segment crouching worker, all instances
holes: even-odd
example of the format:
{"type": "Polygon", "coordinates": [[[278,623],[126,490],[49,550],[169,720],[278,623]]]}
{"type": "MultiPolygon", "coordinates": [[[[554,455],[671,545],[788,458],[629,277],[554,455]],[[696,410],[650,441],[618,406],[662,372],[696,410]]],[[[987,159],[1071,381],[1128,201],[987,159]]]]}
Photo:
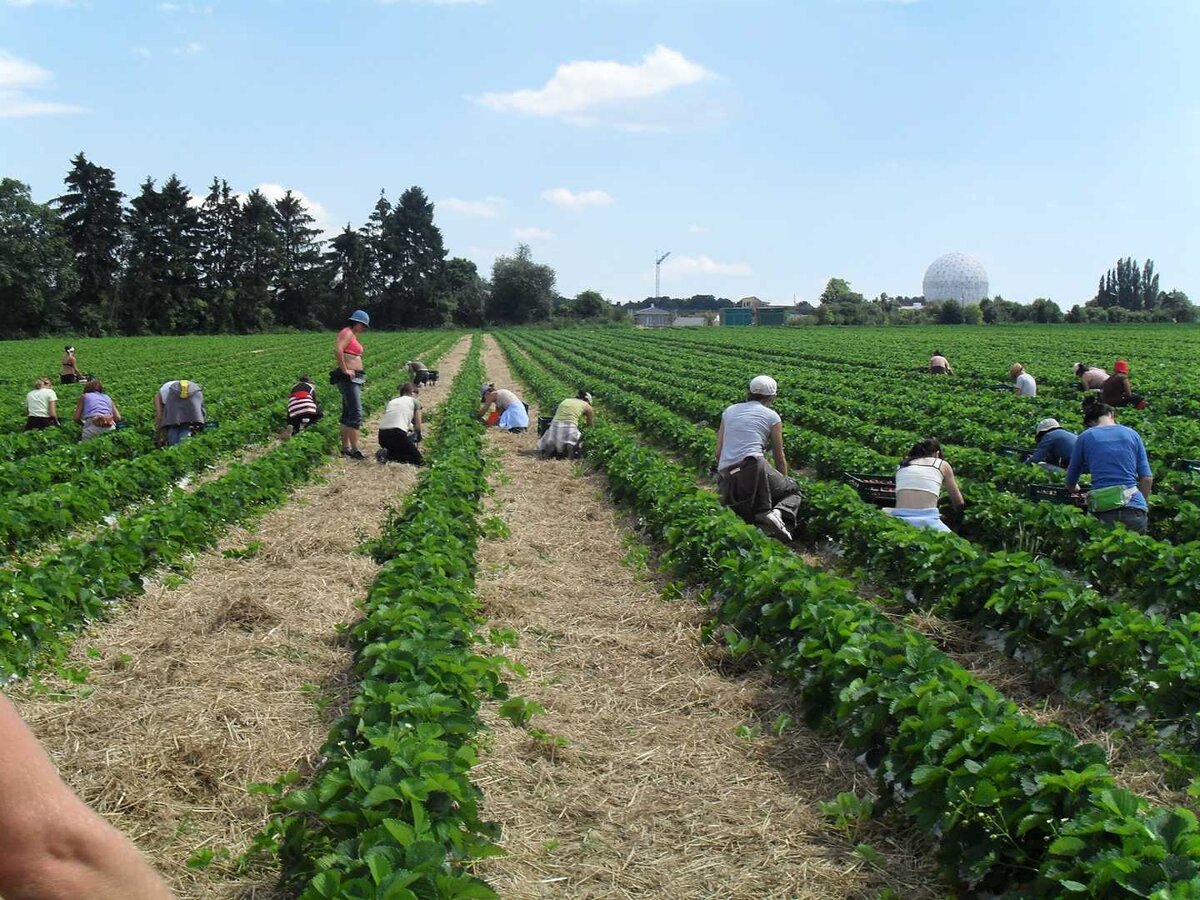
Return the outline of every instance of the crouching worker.
{"type": "Polygon", "coordinates": [[[760,526],[773,536],[785,541],[791,541],[801,501],[799,489],[795,481],[787,476],[787,463],[784,453],[781,417],[771,408],[777,396],[777,385],[774,379],[761,374],[750,381],[748,400],[729,406],[724,410],[717,435],[716,447],[718,458],[718,492],[721,503],[729,507],[746,521],[760,526]],[[775,466],[767,463],[763,451],[769,444],[775,466]]]}
{"type": "Polygon", "coordinates": [[[324,417],[317,400],[315,385],[310,375],[303,374],[291,389],[287,406],[287,413],[288,423],[292,427],[292,436],[324,417]]]}
{"type": "Polygon", "coordinates": [[[378,440],[381,446],[376,453],[376,459],[381,465],[391,461],[408,463],[418,466],[423,465],[423,457],[416,445],[420,440],[423,426],[421,405],[418,398],[420,387],[411,382],[401,385],[399,395],[388,402],[385,412],[379,424],[378,440]]]}
{"type": "Polygon", "coordinates": [[[512,432],[521,433],[527,430],[529,425],[528,409],[524,402],[512,391],[505,389],[496,389],[492,382],[481,387],[481,405],[478,416],[489,425],[495,424],[502,429],[512,432]],[[489,418],[485,418],[494,405],[498,420],[494,422],[489,418]]]}
{"type": "Polygon", "coordinates": [[[27,417],[24,430],[28,431],[44,429],[59,424],[57,412],[57,395],[51,387],[52,383],[49,377],[41,377],[34,382],[33,389],[26,396],[27,417]]]}
{"type": "Polygon", "coordinates": [[[195,382],[186,380],[175,380],[164,383],[155,394],[155,417],[156,443],[160,446],[173,446],[179,444],[204,426],[206,418],[202,386],[195,382]]]}
{"type": "Polygon", "coordinates": [[[914,445],[898,465],[895,478],[896,496],[896,507],[885,512],[915,527],[929,528],[941,532],[952,531],[942,520],[938,508],[939,496],[944,485],[954,507],[961,510],[965,504],[951,465],[944,459],[940,444],[935,438],[927,438],[914,445]]]}
{"type": "Polygon", "coordinates": [[[121,415],[115,403],[110,396],[105,393],[102,383],[97,379],[91,379],[86,385],[83,393],[77,402],[73,421],[82,426],[81,441],[90,440],[102,434],[115,431],[117,424],[122,421],[121,415]]]}
{"type": "Polygon", "coordinates": [[[568,457],[577,455],[582,446],[581,419],[590,427],[596,423],[591,394],[581,390],[576,397],[563,400],[558,406],[551,422],[545,433],[538,440],[537,449],[541,456],[568,457]]]}
{"type": "Polygon", "coordinates": [[[411,360],[404,363],[409,374],[412,383],[421,386],[431,379],[428,368],[421,360],[411,360]]]}
{"type": "Polygon", "coordinates": [[[1056,474],[1064,474],[1068,466],[1077,438],[1076,434],[1063,428],[1055,418],[1046,418],[1038,422],[1035,431],[1036,449],[1023,460],[1028,464],[1036,464],[1046,471],[1056,474]]]}

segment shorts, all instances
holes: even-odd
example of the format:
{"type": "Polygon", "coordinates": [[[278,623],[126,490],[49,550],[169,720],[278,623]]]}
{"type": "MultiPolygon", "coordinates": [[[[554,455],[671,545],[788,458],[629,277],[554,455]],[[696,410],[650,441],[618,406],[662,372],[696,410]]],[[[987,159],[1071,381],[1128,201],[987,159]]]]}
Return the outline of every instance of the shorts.
{"type": "Polygon", "coordinates": [[[340,420],[341,425],[348,428],[361,428],[363,420],[363,412],[361,395],[363,382],[361,377],[338,381],[338,387],[342,397],[342,410],[340,420]]]}
{"type": "Polygon", "coordinates": [[[76,375],[61,375],[60,384],[72,384],[80,382],[82,379],[76,375]]]}
{"type": "Polygon", "coordinates": [[[44,429],[53,426],[57,424],[57,420],[51,417],[32,416],[28,416],[23,430],[27,431],[44,429]]]}

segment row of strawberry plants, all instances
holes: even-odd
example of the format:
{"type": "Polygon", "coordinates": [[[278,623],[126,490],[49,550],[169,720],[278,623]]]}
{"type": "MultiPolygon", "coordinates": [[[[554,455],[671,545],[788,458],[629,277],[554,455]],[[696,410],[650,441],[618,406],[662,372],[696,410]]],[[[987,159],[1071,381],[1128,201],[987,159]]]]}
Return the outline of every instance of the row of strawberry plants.
{"type": "MultiPolygon", "coordinates": [[[[1119,529],[1111,529],[1070,506],[1026,501],[964,478],[962,487],[971,501],[963,521],[969,532],[989,546],[1013,548],[1016,544],[1046,555],[1078,571],[1105,592],[1122,592],[1134,605],[1147,605],[1147,598],[1169,613],[1194,609],[1200,588],[1200,543],[1175,544],[1119,529]]],[[[898,434],[851,418],[814,416],[803,406],[783,401],[776,408],[786,421],[817,425],[816,432],[788,430],[790,455],[795,463],[814,466],[821,474],[839,478],[847,471],[888,471],[915,440],[914,434],[898,434]],[[888,442],[891,456],[883,456],[866,446],[888,442]]],[[[618,361],[610,354],[563,350],[558,341],[530,335],[531,345],[552,350],[572,365],[594,376],[610,371],[644,396],[659,399],[701,421],[716,422],[725,404],[710,395],[692,389],[694,377],[679,370],[695,371],[694,361],[663,362],[651,373],[646,367],[618,361]]],[[[947,450],[956,467],[974,475],[986,474],[979,460],[969,456],[964,466],[960,454],[947,450]]]]}
{"type": "Polygon", "coordinates": [[[275,803],[276,813],[260,844],[276,851],[282,864],[281,885],[303,898],[495,898],[485,884],[462,870],[469,861],[497,854],[498,828],[479,817],[480,791],[468,777],[475,763],[481,697],[506,698],[503,657],[480,655],[475,649],[482,620],[473,590],[480,504],[486,488],[483,431],[472,415],[479,399],[475,389],[483,377],[478,337],[441,410],[430,461],[401,512],[372,546],[383,565],[366,597],[364,618],[352,629],[360,687],[346,715],[335,724],[323,749],[325,762],[310,786],[290,791],[275,803]]]}
{"type": "MultiPolygon", "coordinates": [[[[963,538],[916,530],[865,504],[848,486],[806,483],[805,503],[815,535],[816,523],[875,574],[907,588],[913,600],[940,613],[971,620],[1006,632],[1008,652],[1037,647],[1036,664],[1055,676],[1065,676],[1136,715],[1150,715],[1192,737],[1196,736],[1195,710],[1200,708],[1200,613],[1188,613],[1171,620],[1111,598],[1067,578],[1054,567],[1023,552],[984,553],[963,538]]],[[[612,406],[705,469],[714,457],[714,432],[696,425],[654,402],[652,392],[626,391],[594,370],[588,373],[589,384],[612,406]]],[[[788,456],[837,463],[844,455],[788,431],[784,440],[788,456]]],[[[571,360],[563,362],[523,333],[518,340],[524,348],[537,346],[541,365],[565,378],[579,377],[580,368],[571,360]]]]}
{"type": "MultiPolygon", "coordinates": [[[[900,806],[938,840],[940,858],[948,873],[975,894],[994,892],[1010,897],[1074,894],[1091,896],[1168,898],[1200,895],[1200,832],[1190,811],[1152,808],[1144,800],[1115,786],[1097,746],[1079,743],[1061,729],[1036,724],[914,632],[896,626],[856,594],[851,583],[816,570],[718,505],[711,493],[697,488],[692,475],[603,421],[588,432],[588,458],[605,471],[614,494],[637,509],[641,525],[665,548],[668,561],[689,579],[712,586],[720,603],[719,617],[734,652],[756,652],[796,686],[811,723],[825,723],[875,767],[880,795],[900,806]]],[[[508,346],[514,370],[547,405],[576,388],[543,372],[508,346]]]]}
{"type": "MultiPolygon", "coordinates": [[[[21,674],[37,665],[39,654],[60,654],[66,646],[61,636],[78,623],[101,614],[113,600],[141,593],[146,575],[214,542],[230,525],[286,498],[292,487],[307,479],[339,444],[338,424],[330,417],[248,464],[233,463],[225,474],[190,493],[172,496],[160,503],[150,503],[92,539],[70,538],[36,563],[19,563],[0,570],[0,675],[21,674]]],[[[364,407],[375,408],[386,399],[389,386],[380,382],[363,392],[364,407]]]]}

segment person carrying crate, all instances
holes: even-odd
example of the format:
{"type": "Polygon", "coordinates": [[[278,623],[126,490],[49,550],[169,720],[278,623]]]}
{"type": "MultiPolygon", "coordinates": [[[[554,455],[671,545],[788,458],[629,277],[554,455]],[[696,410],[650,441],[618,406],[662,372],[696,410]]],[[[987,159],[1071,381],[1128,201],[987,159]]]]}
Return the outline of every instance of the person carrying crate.
{"type": "Polygon", "coordinates": [[[1099,520],[1110,525],[1120,523],[1133,532],[1144,534],[1148,526],[1148,499],[1154,482],[1144,442],[1134,429],[1117,424],[1115,410],[1102,400],[1084,404],[1084,432],[1077,437],[1066,475],[1066,490],[1076,490],[1081,473],[1091,473],[1091,488],[1087,495],[1088,509],[1099,520]]]}
{"type": "Polygon", "coordinates": [[[777,382],[769,376],[759,375],[750,381],[747,400],[727,407],[723,412],[716,442],[719,498],[722,504],[731,508],[748,523],[757,524],[773,536],[785,541],[791,541],[801,502],[799,487],[788,475],[787,461],[784,453],[781,417],[772,408],[778,393],[777,382]],[[763,452],[768,445],[771,449],[774,467],[767,463],[763,452]]]}
{"type": "Polygon", "coordinates": [[[945,460],[939,441],[935,438],[927,438],[914,445],[898,465],[895,477],[896,507],[883,511],[915,527],[929,528],[941,532],[952,531],[941,518],[937,505],[944,486],[955,509],[961,510],[965,504],[951,464],[945,460]]]}
{"type": "Polygon", "coordinates": [[[592,405],[592,395],[586,391],[580,391],[575,398],[569,398],[560,402],[553,418],[545,432],[540,436],[536,446],[541,456],[568,457],[576,454],[582,445],[581,419],[589,427],[595,424],[595,414],[592,405]]]}

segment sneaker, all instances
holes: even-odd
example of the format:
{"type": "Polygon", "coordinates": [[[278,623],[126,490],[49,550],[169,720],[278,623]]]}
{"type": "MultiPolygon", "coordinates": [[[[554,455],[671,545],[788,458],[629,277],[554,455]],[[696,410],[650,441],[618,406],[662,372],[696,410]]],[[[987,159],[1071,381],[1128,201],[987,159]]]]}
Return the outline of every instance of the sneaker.
{"type": "Polygon", "coordinates": [[[781,514],[778,510],[772,510],[764,516],[764,522],[767,526],[767,530],[774,536],[788,542],[792,541],[792,535],[783,522],[781,514]]]}
{"type": "Polygon", "coordinates": [[[381,465],[385,465],[388,461],[388,454],[387,450],[381,448],[375,452],[375,461],[381,465]]]}
{"type": "Polygon", "coordinates": [[[343,450],[343,455],[350,459],[359,460],[365,460],[366,458],[362,451],[357,449],[351,449],[349,450],[343,450]]]}

